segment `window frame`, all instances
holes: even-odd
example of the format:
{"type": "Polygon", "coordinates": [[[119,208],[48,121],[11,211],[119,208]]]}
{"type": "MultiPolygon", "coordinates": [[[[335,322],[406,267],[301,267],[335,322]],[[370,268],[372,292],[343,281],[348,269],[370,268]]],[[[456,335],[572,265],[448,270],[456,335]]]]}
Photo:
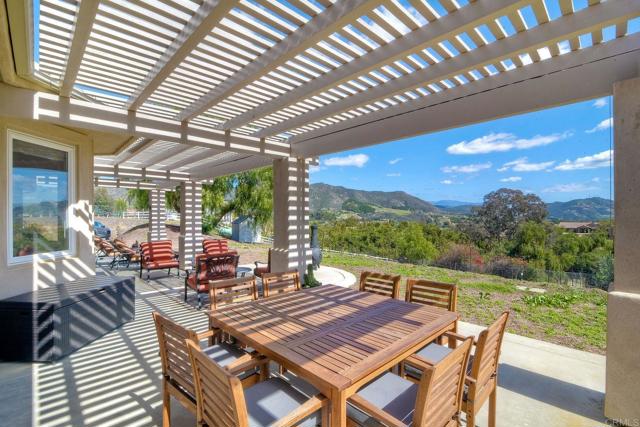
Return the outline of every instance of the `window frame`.
{"type": "Polygon", "coordinates": [[[72,213],[73,207],[76,201],[75,184],[75,146],[63,144],[17,131],[9,129],[7,131],[7,203],[7,235],[6,244],[8,265],[16,265],[32,263],[36,260],[54,260],[76,256],[76,231],[72,225],[72,213]],[[68,197],[65,222],[68,235],[68,249],[21,256],[13,256],[13,148],[15,139],[65,152],[68,156],[67,185],[68,197]]]}

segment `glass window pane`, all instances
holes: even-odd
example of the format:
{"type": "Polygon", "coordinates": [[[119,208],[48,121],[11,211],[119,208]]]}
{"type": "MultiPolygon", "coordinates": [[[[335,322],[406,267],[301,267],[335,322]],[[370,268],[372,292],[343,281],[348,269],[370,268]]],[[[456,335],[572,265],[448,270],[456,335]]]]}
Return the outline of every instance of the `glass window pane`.
{"type": "Polygon", "coordinates": [[[69,152],[46,146],[27,142],[16,138],[13,142],[12,165],[12,195],[13,257],[27,256],[34,254],[55,252],[69,249],[69,237],[67,219],[67,210],[69,198],[69,152]]]}

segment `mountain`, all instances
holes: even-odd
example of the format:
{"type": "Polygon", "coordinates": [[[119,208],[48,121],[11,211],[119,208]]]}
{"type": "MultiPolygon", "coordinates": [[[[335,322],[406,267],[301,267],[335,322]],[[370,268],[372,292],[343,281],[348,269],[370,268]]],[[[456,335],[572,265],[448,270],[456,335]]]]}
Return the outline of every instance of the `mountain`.
{"type": "Polygon", "coordinates": [[[454,208],[464,206],[473,206],[480,205],[480,203],[467,202],[455,200],[439,200],[441,201],[430,202],[437,207],[450,208],[454,208]]]}
{"type": "Polygon", "coordinates": [[[565,202],[555,202],[547,204],[549,215],[549,219],[556,220],[579,221],[591,221],[608,219],[612,213],[612,201],[603,198],[593,197],[594,198],[578,199],[565,202]]]}
{"type": "Polygon", "coordinates": [[[310,206],[312,214],[321,211],[331,211],[350,214],[356,214],[367,219],[392,219],[400,217],[405,220],[420,220],[439,211],[435,206],[428,202],[402,191],[387,192],[379,191],[368,191],[351,189],[340,186],[334,186],[322,183],[318,183],[310,185],[310,206]]]}

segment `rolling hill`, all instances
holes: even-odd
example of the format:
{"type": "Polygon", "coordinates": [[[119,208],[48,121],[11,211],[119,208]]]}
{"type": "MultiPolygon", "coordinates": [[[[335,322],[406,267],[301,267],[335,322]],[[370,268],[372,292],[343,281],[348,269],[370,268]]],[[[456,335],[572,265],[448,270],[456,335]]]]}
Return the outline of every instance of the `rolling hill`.
{"type": "MultiPolygon", "coordinates": [[[[358,216],[364,219],[392,219],[413,221],[418,221],[436,217],[468,215],[472,212],[472,208],[480,204],[450,200],[444,200],[431,203],[402,191],[385,192],[381,191],[368,191],[352,189],[341,186],[334,186],[322,183],[315,183],[310,186],[310,206],[312,215],[322,212],[330,212],[338,216],[358,216]]],[[[608,219],[611,212],[611,200],[596,198],[578,199],[565,202],[558,202],[548,203],[549,219],[555,221],[563,220],[574,221],[592,221],[608,219]]]]}

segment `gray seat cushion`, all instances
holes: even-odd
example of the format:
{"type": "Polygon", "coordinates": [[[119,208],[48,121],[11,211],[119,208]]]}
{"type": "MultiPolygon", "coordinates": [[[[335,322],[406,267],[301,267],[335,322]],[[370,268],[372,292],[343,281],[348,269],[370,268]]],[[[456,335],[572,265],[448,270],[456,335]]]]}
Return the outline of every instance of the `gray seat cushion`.
{"type": "MultiPolygon", "coordinates": [[[[358,391],[357,395],[367,400],[377,407],[392,415],[406,424],[411,424],[415,409],[418,385],[389,372],[387,372],[374,380],[358,391]]],[[[369,427],[384,425],[352,405],[348,405],[347,410],[347,415],[359,425],[369,427]]]]}
{"type": "Polygon", "coordinates": [[[222,343],[207,347],[202,349],[205,354],[212,360],[218,364],[223,367],[227,366],[242,356],[247,354],[246,352],[232,345],[226,343],[222,343]]]}
{"type": "MultiPolygon", "coordinates": [[[[278,378],[272,378],[266,381],[260,382],[244,391],[250,427],[264,427],[268,426],[292,412],[309,398],[292,387],[285,380],[278,378]]],[[[299,424],[300,427],[314,427],[320,424],[320,413],[315,413],[299,424]]]]}
{"type": "MultiPolygon", "coordinates": [[[[442,346],[438,344],[432,343],[415,353],[418,355],[434,363],[438,363],[454,350],[448,347],[442,346]]],[[[405,373],[411,377],[419,379],[421,375],[421,371],[409,365],[405,365],[405,373]]],[[[471,368],[474,356],[470,354],[467,370],[467,375],[471,373],[471,368]]]]}

